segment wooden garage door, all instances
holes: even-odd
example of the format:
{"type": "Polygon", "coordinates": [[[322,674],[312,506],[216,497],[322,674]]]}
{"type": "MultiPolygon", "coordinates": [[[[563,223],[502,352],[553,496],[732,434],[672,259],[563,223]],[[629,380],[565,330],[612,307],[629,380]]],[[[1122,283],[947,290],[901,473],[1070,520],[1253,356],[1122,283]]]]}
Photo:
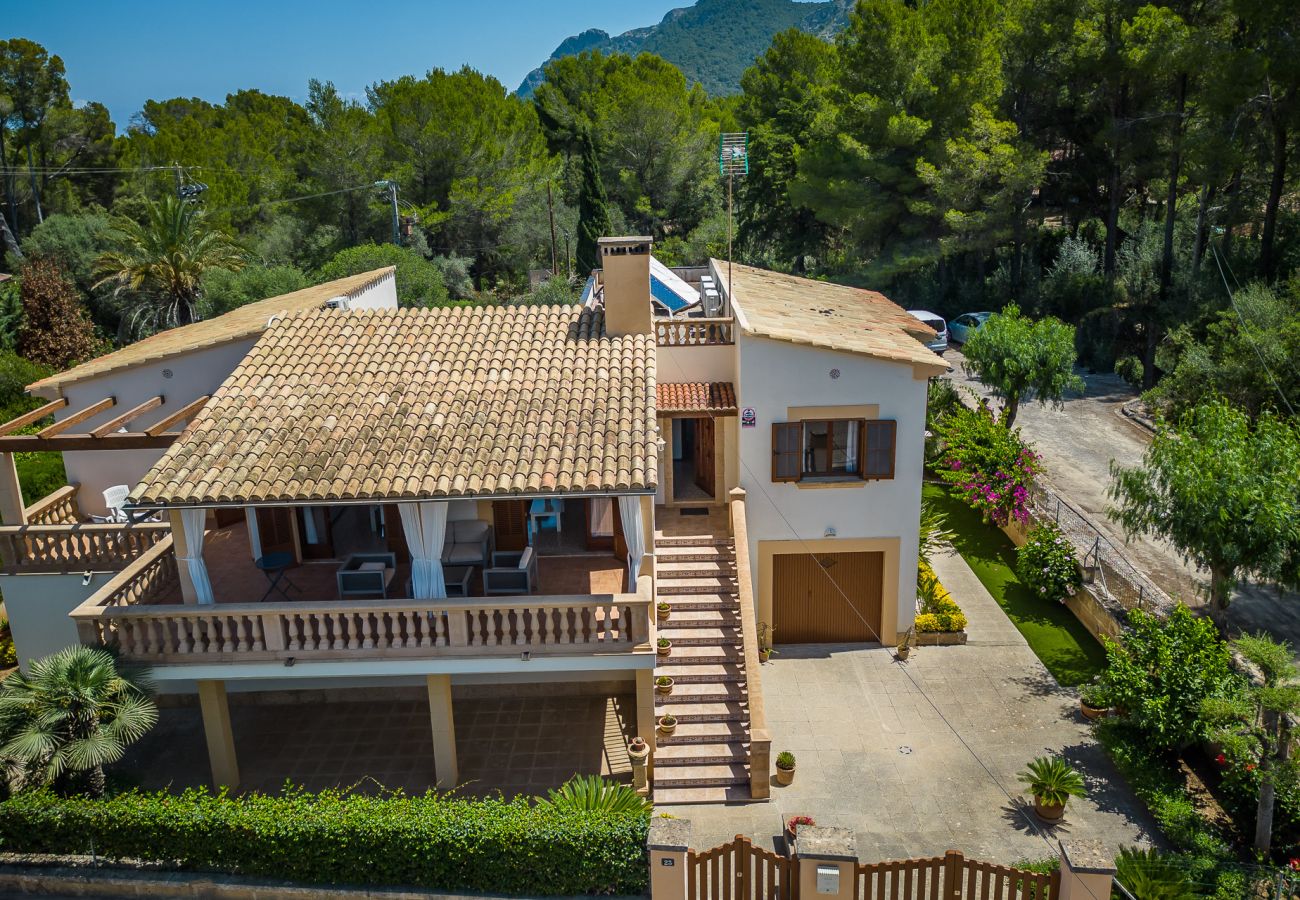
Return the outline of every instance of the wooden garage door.
{"type": "Polygon", "coordinates": [[[879,642],[883,587],[883,552],[856,552],[852,553],[781,554],[774,556],[773,595],[775,643],[879,642]]]}

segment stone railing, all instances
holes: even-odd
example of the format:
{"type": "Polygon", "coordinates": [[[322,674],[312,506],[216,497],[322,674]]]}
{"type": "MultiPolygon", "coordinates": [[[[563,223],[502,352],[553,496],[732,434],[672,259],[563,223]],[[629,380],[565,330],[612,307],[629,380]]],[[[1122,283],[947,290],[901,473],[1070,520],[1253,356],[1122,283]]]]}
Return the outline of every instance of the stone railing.
{"type": "Polygon", "coordinates": [[[78,524],[0,526],[0,570],[8,574],[47,573],[79,573],[87,571],[115,571],[123,569],[165,538],[170,542],[170,525],[163,523],[113,524],[78,524]]]}
{"type": "Polygon", "coordinates": [[[654,321],[656,344],[661,347],[725,345],[734,343],[734,320],[729,317],[724,318],[702,318],[658,319],[654,321]]]}
{"type": "Polygon", "coordinates": [[[78,485],[65,485],[25,509],[26,522],[30,525],[52,525],[75,524],[81,520],[76,500],[78,485]]]}
{"type": "Polygon", "coordinates": [[[766,722],[756,618],[756,607],[753,589],[746,520],[745,491],[739,487],[730,492],[729,513],[735,556],[750,724],[750,781],[751,798],[764,800],[770,796],[771,759],[771,738],[766,722]]]}
{"type": "Polygon", "coordinates": [[[421,600],[340,601],[198,605],[140,603],[141,596],[157,597],[169,589],[175,596],[176,566],[169,542],[166,553],[122,573],[71,614],[84,643],[115,646],[124,658],[142,662],[175,664],[286,659],[349,659],[466,656],[571,655],[642,652],[650,655],[652,605],[648,595],[538,596],[421,600]]]}

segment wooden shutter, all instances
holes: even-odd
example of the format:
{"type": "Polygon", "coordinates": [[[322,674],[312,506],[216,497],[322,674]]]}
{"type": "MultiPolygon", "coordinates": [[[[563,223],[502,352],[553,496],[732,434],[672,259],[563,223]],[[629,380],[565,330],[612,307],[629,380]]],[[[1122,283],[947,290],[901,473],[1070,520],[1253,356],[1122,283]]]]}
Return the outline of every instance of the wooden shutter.
{"type": "Polygon", "coordinates": [[[863,474],[864,479],[894,479],[895,470],[896,422],[892,420],[866,421],[864,429],[863,474]]]}
{"type": "Polygon", "coordinates": [[[527,515],[528,516],[528,501],[520,500],[506,500],[492,502],[494,525],[494,545],[497,550],[523,550],[529,542],[527,515]]]}
{"type": "Polygon", "coordinates": [[[772,481],[777,482],[799,481],[801,473],[803,422],[772,423],[772,481]]]}

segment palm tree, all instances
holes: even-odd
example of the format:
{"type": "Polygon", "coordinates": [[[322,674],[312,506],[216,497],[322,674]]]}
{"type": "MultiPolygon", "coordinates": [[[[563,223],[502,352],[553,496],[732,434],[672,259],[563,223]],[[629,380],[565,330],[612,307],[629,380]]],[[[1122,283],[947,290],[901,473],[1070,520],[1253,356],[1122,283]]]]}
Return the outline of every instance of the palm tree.
{"type": "Polygon", "coordinates": [[[118,248],[105,253],[96,261],[96,274],[102,277],[94,286],[113,285],[117,296],[127,295],[131,302],[124,324],[134,332],[145,326],[160,330],[196,321],[203,273],[212,269],[238,270],[244,266],[244,251],[231,237],[207,223],[201,208],[194,203],[168,195],[159,203],[147,202],[144,223],[120,216],[114,222],[118,248]]]}
{"type": "Polygon", "coordinates": [[[81,787],[95,797],[104,792],[104,765],[120,760],[127,746],[141,737],[158,721],[157,709],[149,695],[152,683],[142,674],[120,670],[113,655],[102,649],[74,645],[32,663],[28,673],[14,672],[0,686],[0,753],[16,765],[23,784],[48,784],[65,793],[81,787]]]}

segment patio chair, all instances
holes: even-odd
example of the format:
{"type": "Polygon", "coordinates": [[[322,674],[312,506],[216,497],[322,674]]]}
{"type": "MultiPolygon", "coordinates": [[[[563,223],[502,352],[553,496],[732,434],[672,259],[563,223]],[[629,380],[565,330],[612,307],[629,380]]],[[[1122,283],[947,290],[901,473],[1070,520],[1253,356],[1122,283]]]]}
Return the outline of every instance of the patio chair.
{"type": "Polygon", "coordinates": [[[130,492],[130,487],[124,484],[108,487],[102,492],[105,504],[108,510],[106,521],[124,523],[128,521],[128,517],[124,509],[125,504],[130,492]]]}
{"type": "Polygon", "coordinates": [[[377,595],[386,599],[387,586],[396,570],[396,557],[394,553],[351,554],[336,572],[337,585],[340,598],[345,599],[349,597],[377,595]]]}
{"type": "Polygon", "coordinates": [[[485,521],[475,519],[447,522],[446,532],[441,560],[444,566],[487,566],[490,560],[493,537],[492,525],[485,521]]]}
{"type": "Polygon", "coordinates": [[[535,590],[537,579],[537,558],[532,547],[527,547],[520,551],[497,551],[492,554],[493,565],[483,570],[483,586],[485,595],[531,594],[535,590]]]}

